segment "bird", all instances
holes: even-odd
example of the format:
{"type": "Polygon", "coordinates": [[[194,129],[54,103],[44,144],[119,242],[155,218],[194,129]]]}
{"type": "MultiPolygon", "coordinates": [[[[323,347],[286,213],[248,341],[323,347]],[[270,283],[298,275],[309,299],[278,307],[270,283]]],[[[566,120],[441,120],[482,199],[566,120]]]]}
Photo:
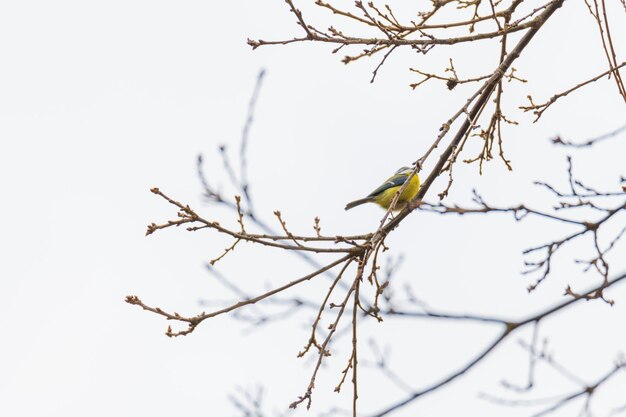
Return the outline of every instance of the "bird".
{"type": "MultiPolygon", "coordinates": [[[[398,170],[380,186],[370,193],[367,197],[350,202],[346,205],[345,210],[348,210],[360,205],[371,202],[375,203],[385,209],[389,208],[398,190],[402,187],[413,172],[415,168],[403,167],[398,170]]],[[[420,180],[416,172],[410,180],[407,186],[400,195],[396,204],[393,210],[398,211],[405,207],[418,193],[420,186],[420,180]]]]}

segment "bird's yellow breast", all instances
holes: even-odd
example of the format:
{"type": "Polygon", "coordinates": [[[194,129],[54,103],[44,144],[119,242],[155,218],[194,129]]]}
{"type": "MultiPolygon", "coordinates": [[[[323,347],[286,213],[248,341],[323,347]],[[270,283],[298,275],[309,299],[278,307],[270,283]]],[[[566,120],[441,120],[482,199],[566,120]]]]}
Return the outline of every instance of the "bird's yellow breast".
{"type": "MultiPolygon", "coordinates": [[[[418,175],[414,175],[410,180],[408,185],[401,194],[395,207],[395,211],[400,210],[417,195],[420,185],[420,181],[418,175]]],[[[375,197],[373,201],[382,207],[388,209],[394,197],[401,186],[395,186],[384,191],[375,197]]]]}

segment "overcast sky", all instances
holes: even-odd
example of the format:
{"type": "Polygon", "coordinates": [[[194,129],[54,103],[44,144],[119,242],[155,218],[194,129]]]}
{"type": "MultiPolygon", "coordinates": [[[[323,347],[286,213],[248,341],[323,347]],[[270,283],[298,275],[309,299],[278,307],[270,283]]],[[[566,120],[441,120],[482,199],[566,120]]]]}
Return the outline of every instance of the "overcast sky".
{"type": "MultiPolygon", "coordinates": [[[[213,233],[166,230],[144,238],[146,224],[175,218],[176,211],[148,191],[153,186],[224,224],[235,224],[234,215],[204,202],[194,163],[201,152],[210,181],[228,196],[234,195],[216,149],[224,143],[236,158],[249,99],[260,69],[267,69],[250,137],[249,170],[257,211],[276,227],[271,211],[279,209],[295,232],[312,233],[313,217],[320,216],[325,232],[341,234],[371,231],[382,217],[379,208],[366,206],[344,213],[345,202],[364,196],[398,168],[422,156],[443,122],[455,112],[473,86],[448,92],[443,85],[430,81],[414,92],[407,86],[419,79],[408,67],[442,71],[452,50],[435,49],[428,68],[424,57],[403,50],[391,56],[372,85],[369,81],[377,59],[344,66],[328,45],[299,44],[250,50],[246,38],[291,38],[299,29],[283,0],[222,2],[122,1],[2,1],[0,7],[0,184],[2,189],[0,287],[0,414],[8,416],[237,416],[228,396],[241,388],[265,387],[267,411],[281,413],[306,388],[313,362],[295,357],[307,340],[312,311],[257,329],[226,316],[203,324],[191,335],[173,340],[164,336],[168,322],[123,302],[126,295],[137,294],[147,303],[189,315],[201,311],[200,300],[237,300],[206,271],[205,265],[232,242],[213,233]]],[[[517,109],[528,93],[540,101],[606,69],[597,34],[582,2],[566,2],[515,65],[528,83],[508,83],[505,113],[521,125],[506,128],[505,149],[515,168],[510,174],[497,159],[479,177],[476,166],[459,166],[449,201],[467,202],[474,187],[489,201],[504,205],[528,201],[547,208],[555,201],[531,183],[541,178],[565,186],[566,151],[552,147],[548,140],[556,134],[579,141],[624,125],[626,110],[612,80],[601,80],[588,89],[559,101],[537,124],[517,109]]],[[[563,235],[569,229],[538,220],[516,223],[505,216],[489,218],[454,218],[415,213],[389,239],[392,257],[405,254],[397,291],[409,282],[418,296],[436,309],[520,317],[560,301],[566,284],[582,290],[598,282],[572,262],[576,250],[561,258],[553,277],[532,295],[524,290],[533,279],[521,275],[523,249],[563,235]]],[[[365,342],[370,337],[391,348],[390,362],[415,389],[433,382],[466,362],[498,332],[494,328],[393,320],[363,325],[363,355],[372,357],[365,342]]],[[[556,357],[589,382],[608,370],[625,347],[626,285],[609,291],[617,303],[611,308],[600,302],[582,304],[541,327],[556,357]]],[[[479,392],[501,393],[502,378],[524,384],[528,356],[513,340],[467,377],[396,415],[529,415],[528,409],[505,409],[476,398],[479,392]]],[[[220,271],[252,294],[311,272],[311,267],[292,255],[243,245],[217,265],[220,271]]],[[[576,171],[593,186],[614,190],[624,172],[625,138],[621,137],[592,150],[573,153],[576,171]]],[[[333,407],[350,407],[350,389],[340,395],[331,392],[350,352],[349,339],[344,336],[318,382],[312,411],[298,410],[296,415],[316,415],[333,407]]],[[[406,395],[376,371],[363,368],[363,409],[375,411],[406,395]]],[[[495,66],[494,42],[472,50],[453,50],[460,76],[472,77],[495,66]]],[[[625,376],[596,401],[602,413],[624,402],[625,376]]],[[[543,393],[557,394],[577,387],[547,369],[541,372],[543,393]]],[[[626,14],[615,6],[613,29],[620,59],[626,56],[626,14]]],[[[328,283],[321,279],[293,293],[320,302],[328,283]]],[[[615,273],[623,269],[626,246],[622,243],[613,253],[615,273]]],[[[331,16],[312,12],[324,28],[331,16]]]]}

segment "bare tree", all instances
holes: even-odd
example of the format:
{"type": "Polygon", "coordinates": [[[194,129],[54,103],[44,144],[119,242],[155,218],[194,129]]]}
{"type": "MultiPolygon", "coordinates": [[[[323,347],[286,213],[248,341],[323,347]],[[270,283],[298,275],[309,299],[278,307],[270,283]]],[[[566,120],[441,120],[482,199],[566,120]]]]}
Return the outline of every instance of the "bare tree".
{"type": "MultiPolygon", "coordinates": [[[[331,342],[347,331],[351,351],[334,389],[337,393],[348,383],[352,391],[351,415],[356,416],[360,385],[368,383],[359,378],[359,368],[364,365],[376,367],[405,394],[404,398],[367,413],[380,417],[412,404],[427,394],[440,390],[488,359],[498,346],[525,328],[532,328],[533,339],[521,344],[528,352],[528,382],[523,386],[505,385],[514,394],[532,390],[536,365],[543,362],[579,385],[579,389],[556,398],[531,400],[507,399],[484,393],[483,398],[504,405],[544,404],[546,408],[535,415],[546,415],[578,399],[584,399],[581,415],[590,414],[590,402],[596,392],[614,379],[626,365],[623,359],[607,365],[606,374],[592,384],[585,383],[553,358],[539,336],[540,324],[586,300],[614,304],[605,291],[626,279],[626,271],[616,271],[610,266],[626,228],[626,181],[623,176],[605,189],[596,189],[577,176],[574,166],[576,156],[567,158],[567,189],[562,189],[545,180],[535,184],[552,195],[552,207],[534,207],[529,203],[500,207],[473,190],[473,204],[465,207],[447,200],[454,181],[454,168],[458,163],[477,164],[479,170],[495,156],[512,170],[504,151],[503,125],[518,124],[504,114],[504,99],[518,103],[519,108],[534,115],[536,121],[558,101],[606,77],[614,80],[616,91],[626,104],[626,92],[620,71],[626,64],[618,60],[605,0],[585,0],[591,20],[595,22],[608,69],[573,83],[566,91],[552,93],[543,103],[529,97],[507,97],[504,83],[525,81],[513,65],[532,43],[534,38],[569,1],[553,0],[547,2],[434,0],[428,9],[401,13],[387,4],[357,2],[346,8],[319,0],[314,5],[328,13],[333,22],[311,23],[291,0],[285,1],[299,28],[299,36],[276,40],[248,40],[253,48],[308,42],[332,45],[333,53],[361,47],[343,58],[346,64],[368,57],[381,56],[370,78],[373,83],[392,53],[404,47],[426,57],[435,48],[469,48],[486,40],[498,40],[494,54],[498,63],[489,73],[465,78],[458,76],[459,62],[452,57],[441,74],[413,68],[419,79],[411,87],[415,89],[430,81],[440,81],[450,90],[462,84],[477,84],[460,108],[452,109],[422,156],[415,156],[413,175],[418,175],[428,163],[432,165],[415,199],[395,215],[393,211],[403,186],[374,231],[352,236],[322,232],[320,218],[313,220],[313,234],[292,232],[280,211],[274,211],[276,230],[254,207],[247,170],[247,142],[254,109],[264,72],[260,73],[242,136],[238,168],[233,164],[225,147],[220,147],[225,172],[240,195],[230,201],[204,176],[202,158],[198,158],[198,171],[207,200],[230,209],[236,216],[238,228],[229,228],[155,187],[151,191],[177,209],[177,219],[148,225],[147,235],[172,226],[183,226],[189,231],[211,230],[231,237],[233,243],[207,265],[214,276],[230,289],[239,300],[223,308],[188,316],[149,305],[136,296],[127,296],[126,301],[183,326],[166,328],[167,337],[187,336],[208,319],[225,314],[258,325],[290,316],[296,311],[308,308],[315,312],[310,334],[298,357],[314,356],[309,382],[289,407],[311,406],[319,374],[331,351],[331,342]],[[527,290],[531,292],[554,274],[556,257],[574,242],[584,242],[574,261],[598,277],[589,289],[564,288],[565,298],[532,313],[516,318],[442,312],[431,309],[408,290],[391,291],[394,274],[402,260],[399,256],[383,259],[387,237],[398,229],[407,217],[420,211],[456,216],[509,214],[517,222],[536,217],[568,227],[566,235],[543,237],[539,244],[524,251],[526,274],[534,278],[527,290]],[[359,337],[359,324],[366,320],[381,321],[387,317],[479,323],[500,329],[496,337],[485,342],[484,348],[450,374],[417,390],[404,382],[387,362],[385,353],[374,340],[367,345],[359,337]],[[242,243],[261,245],[299,256],[314,267],[314,271],[259,294],[253,294],[219,272],[214,265],[242,243]],[[286,296],[288,290],[324,276],[331,281],[327,291],[309,299],[286,296]],[[483,145],[478,155],[467,154],[466,144],[477,138],[483,145]],[[432,186],[438,177],[447,176],[447,185],[440,191],[432,186]],[[257,303],[281,307],[277,314],[266,313],[257,303]],[[362,361],[362,349],[374,351],[375,361],[362,361]],[[246,308],[255,305],[256,311],[246,316],[246,308]]],[[[572,151],[590,149],[602,141],[623,141],[626,128],[621,121],[601,136],[580,141],[556,137],[553,144],[572,151]]],[[[241,399],[234,397],[233,403],[247,415],[261,415],[259,395],[243,392],[241,399]]]]}

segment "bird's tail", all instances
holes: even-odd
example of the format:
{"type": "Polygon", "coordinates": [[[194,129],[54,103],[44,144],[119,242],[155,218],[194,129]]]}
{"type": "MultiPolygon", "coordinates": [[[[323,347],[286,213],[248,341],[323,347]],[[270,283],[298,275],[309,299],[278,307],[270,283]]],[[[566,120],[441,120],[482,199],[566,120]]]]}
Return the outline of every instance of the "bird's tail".
{"type": "Polygon", "coordinates": [[[373,198],[371,197],[367,197],[365,198],[359,199],[351,202],[346,205],[345,210],[348,210],[357,206],[373,201],[373,198]]]}

